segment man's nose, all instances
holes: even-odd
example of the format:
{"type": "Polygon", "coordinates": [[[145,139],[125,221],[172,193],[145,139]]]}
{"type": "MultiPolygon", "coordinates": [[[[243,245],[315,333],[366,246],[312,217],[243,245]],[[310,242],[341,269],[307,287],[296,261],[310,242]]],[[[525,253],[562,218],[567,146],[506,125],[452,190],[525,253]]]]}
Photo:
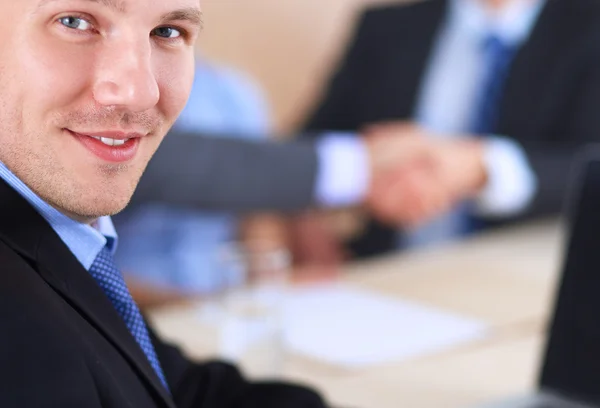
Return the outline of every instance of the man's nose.
{"type": "Polygon", "coordinates": [[[104,45],[100,56],[97,61],[96,72],[93,87],[93,95],[97,103],[104,106],[112,106],[121,107],[134,112],[145,111],[155,106],[158,102],[160,97],[159,88],[152,64],[151,54],[152,54],[151,44],[147,41],[115,41],[111,44],[104,45]]]}

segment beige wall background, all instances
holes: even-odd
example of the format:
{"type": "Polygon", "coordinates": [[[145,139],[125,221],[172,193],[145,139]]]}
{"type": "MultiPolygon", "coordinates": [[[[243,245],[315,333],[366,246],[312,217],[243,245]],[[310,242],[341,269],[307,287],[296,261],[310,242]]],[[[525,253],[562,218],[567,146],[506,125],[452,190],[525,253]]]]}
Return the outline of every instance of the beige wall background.
{"type": "Polygon", "coordinates": [[[248,72],[263,86],[271,103],[276,129],[281,132],[289,131],[299,124],[322,87],[332,65],[338,59],[360,11],[366,6],[378,3],[389,3],[391,0],[202,0],[205,28],[199,43],[200,52],[216,61],[231,64],[248,72]]]}

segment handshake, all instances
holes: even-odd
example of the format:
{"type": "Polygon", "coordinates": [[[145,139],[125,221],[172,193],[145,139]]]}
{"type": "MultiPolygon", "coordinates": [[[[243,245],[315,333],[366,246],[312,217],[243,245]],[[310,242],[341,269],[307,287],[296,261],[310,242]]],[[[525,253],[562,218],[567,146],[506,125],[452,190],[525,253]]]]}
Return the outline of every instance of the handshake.
{"type": "Polygon", "coordinates": [[[471,138],[451,138],[436,137],[413,123],[398,122],[373,125],[363,130],[370,157],[371,167],[371,180],[365,203],[372,215],[387,224],[412,229],[448,212],[457,204],[478,194],[487,183],[487,173],[484,160],[484,141],[471,138]]]}
{"type": "Polygon", "coordinates": [[[316,275],[321,277],[324,272],[335,273],[339,264],[348,257],[341,243],[357,235],[364,225],[365,212],[388,225],[408,230],[417,228],[451,211],[457,204],[474,197],[486,186],[488,177],[484,159],[485,141],[471,137],[457,137],[449,138],[433,135],[414,124],[402,122],[394,122],[369,126],[362,133],[368,150],[370,166],[370,183],[364,199],[363,212],[356,209],[343,209],[325,212],[312,212],[299,216],[292,225],[291,244],[297,266],[304,266],[304,275],[315,267],[316,275]]]}

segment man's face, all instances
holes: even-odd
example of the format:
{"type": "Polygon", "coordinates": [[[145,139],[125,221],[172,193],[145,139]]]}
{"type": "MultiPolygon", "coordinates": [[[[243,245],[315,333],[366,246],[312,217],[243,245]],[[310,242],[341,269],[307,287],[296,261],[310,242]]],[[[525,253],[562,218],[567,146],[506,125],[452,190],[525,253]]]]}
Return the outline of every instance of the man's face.
{"type": "Polygon", "coordinates": [[[122,210],[129,200],[145,167],[166,133],[186,103],[193,79],[194,68],[193,45],[200,28],[199,0],[0,0],[0,20],[5,30],[0,46],[0,160],[43,199],[64,213],[80,220],[87,221],[122,210]]]}

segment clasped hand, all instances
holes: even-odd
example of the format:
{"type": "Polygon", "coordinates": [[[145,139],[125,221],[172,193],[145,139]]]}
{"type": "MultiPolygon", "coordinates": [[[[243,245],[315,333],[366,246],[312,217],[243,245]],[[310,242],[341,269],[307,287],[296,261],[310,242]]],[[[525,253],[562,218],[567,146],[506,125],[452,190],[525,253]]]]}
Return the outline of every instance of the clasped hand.
{"type": "Polygon", "coordinates": [[[371,183],[365,202],[373,216],[388,224],[400,226],[404,228],[414,228],[450,211],[457,203],[476,196],[486,184],[487,176],[484,160],[485,143],[481,138],[467,137],[447,137],[432,134],[415,124],[403,122],[391,122],[370,126],[364,129],[363,133],[366,139],[371,161],[371,183]]]}

